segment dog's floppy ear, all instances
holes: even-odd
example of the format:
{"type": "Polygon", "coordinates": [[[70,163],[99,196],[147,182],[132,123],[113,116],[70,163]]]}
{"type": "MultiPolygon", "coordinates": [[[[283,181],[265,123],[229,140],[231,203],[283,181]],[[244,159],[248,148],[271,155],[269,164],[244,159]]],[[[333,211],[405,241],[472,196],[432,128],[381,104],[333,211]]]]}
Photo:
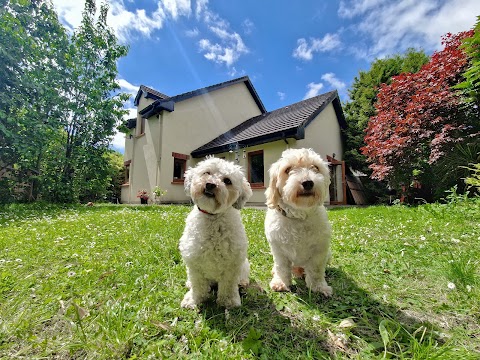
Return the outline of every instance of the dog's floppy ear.
{"type": "Polygon", "coordinates": [[[272,208],[276,207],[279,202],[280,196],[279,192],[277,188],[277,180],[279,173],[279,162],[272,164],[269,170],[269,185],[265,193],[266,199],[266,203],[267,207],[272,208]]]}
{"type": "Polygon", "coordinates": [[[237,200],[233,205],[233,207],[239,210],[244,206],[247,201],[252,195],[252,191],[249,182],[244,178],[242,179],[241,190],[239,196],[237,200]]]}
{"type": "Polygon", "coordinates": [[[190,196],[190,188],[191,186],[194,169],[193,168],[189,168],[184,174],[184,188],[187,195],[190,196]]]}

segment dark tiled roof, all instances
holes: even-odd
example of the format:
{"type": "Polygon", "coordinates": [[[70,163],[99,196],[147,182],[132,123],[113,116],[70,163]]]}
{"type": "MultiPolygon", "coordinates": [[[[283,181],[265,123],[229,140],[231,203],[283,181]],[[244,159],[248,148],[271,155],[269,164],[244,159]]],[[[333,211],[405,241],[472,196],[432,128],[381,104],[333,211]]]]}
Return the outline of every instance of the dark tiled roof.
{"type": "Polygon", "coordinates": [[[142,90],[146,91],[146,92],[151,94],[159,98],[164,99],[168,98],[169,96],[159,92],[158,91],[144,85],[141,85],[140,88],[142,90]]]}
{"type": "Polygon", "coordinates": [[[228,151],[238,144],[239,147],[250,146],[273,141],[281,139],[292,138],[300,139],[304,138],[304,129],[328,104],[333,103],[338,120],[342,129],[346,125],[337,92],[333,91],[272,111],[249,119],[236,127],[214,139],[208,143],[191,152],[193,157],[201,157],[210,154],[228,151]]]}
{"type": "Polygon", "coordinates": [[[156,101],[148,107],[142,110],[141,114],[148,112],[151,117],[153,113],[149,110],[156,108],[155,107],[161,111],[161,109],[156,102],[172,101],[174,103],[188,99],[196,96],[205,94],[209,92],[217,90],[239,83],[244,82],[258,107],[263,114],[267,111],[247,75],[240,78],[234,79],[217,84],[184,93],[170,97],[167,96],[145,86],[141,85],[138,93],[135,99],[135,105],[138,105],[138,102],[143,90],[147,90],[147,96],[156,99],[156,101]]]}
{"type": "Polygon", "coordinates": [[[155,100],[161,99],[165,99],[169,98],[169,96],[159,92],[158,91],[144,85],[140,85],[139,89],[135,98],[134,103],[137,107],[138,106],[139,100],[142,95],[146,97],[147,98],[151,98],[155,100]]]}

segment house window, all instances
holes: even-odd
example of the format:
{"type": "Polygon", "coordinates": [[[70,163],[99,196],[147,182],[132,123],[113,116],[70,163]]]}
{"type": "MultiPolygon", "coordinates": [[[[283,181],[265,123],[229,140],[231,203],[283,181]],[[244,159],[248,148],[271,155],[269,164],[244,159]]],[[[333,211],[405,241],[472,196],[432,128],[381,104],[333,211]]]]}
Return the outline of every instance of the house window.
{"type": "Polygon", "coordinates": [[[146,119],[143,117],[141,117],[140,126],[140,131],[139,135],[143,135],[145,132],[145,125],[146,119]]]}
{"type": "Polygon", "coordinates": [[[248,153],[248,179],[252,187],[264,187],[264,159],[263,150],[248,153]]]}
{"type": "Polygon", "coordinates": [[[186,170],[186,165],[189,158],[189,156],[187,155],[173,152],[172,155],[174,159],[173,174],[173,182],[176,183],[183,183],[184,181],[184,174],[186,170]]]}
{"type": "Polygon", "coordinates": [[[124,162],[124,184],[129,184],[130,170],[131,160],[129,160],[124,162]]]}

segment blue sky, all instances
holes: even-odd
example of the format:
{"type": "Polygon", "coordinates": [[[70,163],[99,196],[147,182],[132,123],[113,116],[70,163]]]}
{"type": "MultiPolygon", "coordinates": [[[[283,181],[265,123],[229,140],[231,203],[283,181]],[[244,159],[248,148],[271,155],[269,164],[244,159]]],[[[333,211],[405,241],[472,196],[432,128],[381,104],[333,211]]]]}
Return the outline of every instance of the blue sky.
{"type": "MultiPolygon", "coordinates": [[[[235,78],[248,75],[268,111],[273,110],[334,89],[338,90],[342,101],[347,100],[348,90],[360,70],[368,70],[372,60],[403,52],[410,46],[430,53],[441,48],[441,35],[450,32],[454,33],[472,28],[480,11],[480,0],[301,0],[297,1],[273,0],[110,0],[108,23],[115,31],[120,42],[129,46],[129,54],[120,60],[118,80],[122,90],[133,95],[131,101],[125,105],[131,117],[135,114],[133,99],[141,83],[171,96],[235,78]]],[[[79,25],[84,3],[80,0],[52,0],[62,23],[71,31],[79,25]]],[[[124,138],[120,135],[113,140],[114,147],[122,152],[124,138]]]]}

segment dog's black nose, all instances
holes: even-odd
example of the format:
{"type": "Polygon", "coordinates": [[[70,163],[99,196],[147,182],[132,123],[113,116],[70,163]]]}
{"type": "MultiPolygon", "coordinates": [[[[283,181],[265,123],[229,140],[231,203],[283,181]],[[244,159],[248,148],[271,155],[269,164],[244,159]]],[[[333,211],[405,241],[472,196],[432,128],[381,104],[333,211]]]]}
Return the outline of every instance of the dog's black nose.
{"type": "Polygon", "coordinates": [[[209,191],[210,191],[216,188],[216,185],[212,183],[206,183],[206,190],[209,191]]]}
{"type": "Polygon", "coordinates": [[[305,190],[308,191],[312,189],[314,185],[314,182],[310,180],[302,182],[302,185],[305,190]]]}

